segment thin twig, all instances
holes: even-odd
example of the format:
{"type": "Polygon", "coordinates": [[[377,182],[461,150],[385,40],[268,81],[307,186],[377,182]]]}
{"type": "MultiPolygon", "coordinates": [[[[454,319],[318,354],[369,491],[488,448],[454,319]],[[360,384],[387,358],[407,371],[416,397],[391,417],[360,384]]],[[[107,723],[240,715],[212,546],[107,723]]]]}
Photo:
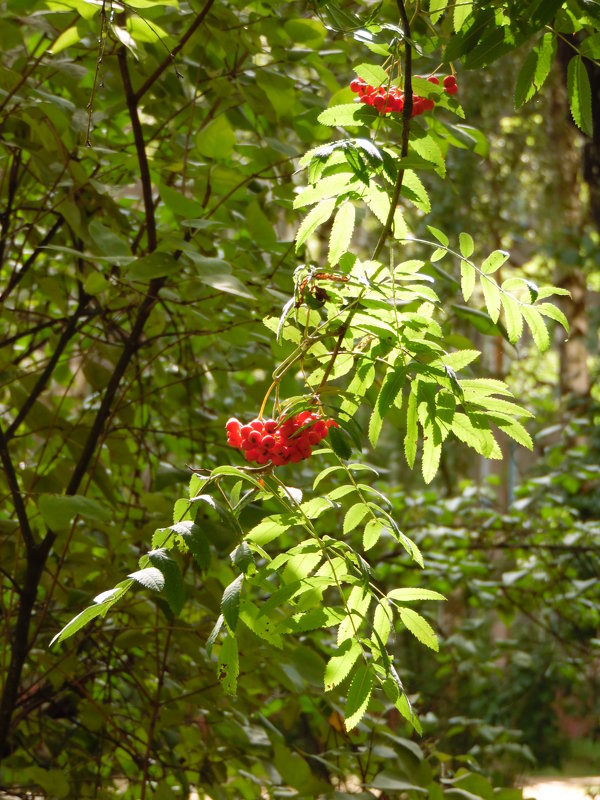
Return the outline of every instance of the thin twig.
{"type": "Polygon", "coordinates": [[[100,16],[100,23],[99,45],[90,99],[87,106],[88,117],[87,122],[86,139],[85,143],[87,147],[91,147],[90,133],[91,131],[93,107],[97,86],[99,72],[104,53],[106,38],[105,34],[106,20],[106,0],[103,0],[100,16]]]}
{"type": "Polygon", "coordinates": [[[163,61],[138,89],[134,95],[134,101],[137,104],[143,96],[170,65],[174,64],[174,60],[176,56],[195,32],[200,26],[209,12],[215,0],[207,0],[206,4],[178,43],[163,61]]]}

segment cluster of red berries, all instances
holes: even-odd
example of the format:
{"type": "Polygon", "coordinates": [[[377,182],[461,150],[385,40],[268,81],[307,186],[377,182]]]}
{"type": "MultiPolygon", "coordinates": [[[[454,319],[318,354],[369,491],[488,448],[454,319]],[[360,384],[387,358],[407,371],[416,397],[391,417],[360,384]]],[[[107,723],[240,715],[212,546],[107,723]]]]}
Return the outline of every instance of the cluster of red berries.
{"type": "MultiPolygon", "coordinates": [[[[380,114],[393,113],[402,113],[404,106],[404,93],[397,87],[387,87],[383,86],[375,87],[366,83],[363,79],[358,78],[351,81],[350,86],[351,90],[359,95],[359,102],[375,107],[380,114]]],[[[412,117],[416,116],[433,109],[435,104],[433,99],[424,98],[414,94],[413,101],[412,117]]],[[[448,75],[443,80],[443,85],[447,94],[454,95],[458,92],[457,82],[454,75],[448,75]]],[[[431,76],[426,80],[439,86],[439,79],[435,76],[431,76]]]]}
{"type": "Polygon", "coordinates": [[[226,424],[228,444],[244,451],[245,460],[262,465],[271,462],[277,466],[298,462],[310,456],[312,452],[312,447],[326,437],[330,427],[339,427],[336,422],[309,411],[303,411],[292,417],[288,417],[280,424],[272,419],[263,420],[258,417],[245,426],[236,418],[229,419],[226,424]]]}

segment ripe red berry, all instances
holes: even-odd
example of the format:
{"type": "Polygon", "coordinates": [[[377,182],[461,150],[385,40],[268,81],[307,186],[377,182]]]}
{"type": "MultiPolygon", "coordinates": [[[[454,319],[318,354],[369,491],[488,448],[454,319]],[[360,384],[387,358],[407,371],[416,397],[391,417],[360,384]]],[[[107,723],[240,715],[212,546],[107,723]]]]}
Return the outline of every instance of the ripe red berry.
{"type": "Polygon", "coordinates": [[[277,428],[277,424],[275,420],[271,419],[268,419],[264,421],[264,429],[267,434],[273,434],[277,428]]]}
{"type": "Polygon", "coordinates": [[[386,99],[382,96],[381,95],[377,95],[374,100],[373,104],[379,113],[381,113],[386,105],[386,99]]]}
{"type": "Polygon", "coordinates": [[[257,430],[253,429],[250,432],[247,438],[248,442],[253,446],[257,446],[257,445],[261,444],[263,438],[261,433],[257,430]]]}
{"type": "Polygon", "coordinates": [[[449,75],[443,78],[443,86],[447,89],[458,84],[455,76],[453,75],[449,75]]]}
{"type": "Polygon", "coordinates": [[[436,85],[439,85],[439,78],[438,78],[435,76],[430,76],[426,79],[430,82],[436,85]]]}
{"type": "Polygon", "coordinates": [[[458,86],[455,84],[449,86],[445,88],[446,93],[449,95],[456,95],[458,91],[458,86]]]}
{"type": "Polygon", "coordinates": [[[429,111],[433,109],[435,105],[435,102],[431,99],[424,99],[423,101],[423,105],[424,111],[429,111]]]}
{"type": "Polygon", "coordinates": [[[264,423],[258,418],[250,422],[250,427],[257,431],[262,432],[264,428],[264,423]]]}
{"type": "Polygon", "coordinates": [[[358,93],[360,90],[362,85],[363,85],[359,79],[353,79],[350,83],[350,88],[354,93],[358,93]]]}

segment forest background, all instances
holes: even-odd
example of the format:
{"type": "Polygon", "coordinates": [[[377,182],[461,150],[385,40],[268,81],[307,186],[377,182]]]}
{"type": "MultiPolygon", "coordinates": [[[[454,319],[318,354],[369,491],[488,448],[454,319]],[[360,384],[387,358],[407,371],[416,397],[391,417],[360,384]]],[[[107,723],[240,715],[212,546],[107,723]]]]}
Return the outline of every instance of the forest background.
{"type": "Polygon", "coordinates": [[[265,797],[520,798],[514,781],[527,772],[564,765],[585,771],[598,763],[599,604],[598,325],[600,198],[600,5],[592,0],[361,2],[2,0],[0,4],[0,334],[2,501],[0,513],[0,790],[18,797],[79,798],[265,797]],[[317,454],[287,466],[249,471],[240,451],[227,446],[225,422],[257,418],[267,394],[266,416],[314,411],[337,421],[317,454]],[[356,102],[349,84],[356,77],[404,90],[404,111],[386,115],[356,102]],[[410,84],[436,107],[410,119],[410,84]],[[457,76],[457,95],[420,79],[435,74],[457,76]]]}

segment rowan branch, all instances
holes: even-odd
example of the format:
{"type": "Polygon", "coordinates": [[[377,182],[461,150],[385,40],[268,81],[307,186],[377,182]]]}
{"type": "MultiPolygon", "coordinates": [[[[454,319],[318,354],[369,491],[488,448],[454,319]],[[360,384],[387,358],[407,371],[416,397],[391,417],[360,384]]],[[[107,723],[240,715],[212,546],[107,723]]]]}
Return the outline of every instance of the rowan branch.
{"type": "MultiPolygon", "coordinates": [[[[402,116],[401,160],[408,156],[410,128],[410,121],[412,116],[413,104],[412,77],[412,48],[410,44],[411,33],[409,20],[406,11],[403,0],[397,0],[404,36],[404,102],[402,116]]],[[[373,254],[373,260],[377,259],[386,241],[393,229],[394,217],[400,196],[405,172],[404,168],[400,168],[398,174],[392,197],[388,214],[384,227],[381,233],[373,254]]]]}
{"type": "MultiPolygon", "coordinates": [[[[412,77],[412,48],[410,42],[411,33],[409,20],[406,11],[403,0],[397,0],[398,7],[404,34],[404,45],[405,49],[404,60],[404,101],[402,117],[402,129],[401,160],[407,156],[409,146],[410,124],[413,106],[412,77]]],[[[391,200],[387,218],[372,256],[373,260],[377,259],[389,235],[393,229],[395,211],[399,201],[405,170],[401,168],[398,174],[391,200]]],[[[340,328],[334,349],[318,388],[317,393],[321,390],[327,381],[334,366],[348,328],[359,306],[355,304],[349,312],[346,319],[340,328]]]]}

